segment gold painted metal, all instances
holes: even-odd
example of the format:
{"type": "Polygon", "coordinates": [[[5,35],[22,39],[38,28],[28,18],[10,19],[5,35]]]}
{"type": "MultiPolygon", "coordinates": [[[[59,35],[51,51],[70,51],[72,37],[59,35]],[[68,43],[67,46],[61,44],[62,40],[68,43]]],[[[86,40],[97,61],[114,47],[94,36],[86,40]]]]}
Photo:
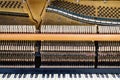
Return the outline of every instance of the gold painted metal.
{"type": "Polygon", "coordinates": [[[5,4],[8,5],[6,4],[10,2],[11,2],[9,5],[13,2],[19,1],[17,2],[21,3],[21,7],[17,8],[18,7],[14,8],[13,6],[15,6],[15,2],[12,6],[13,7],[0,7],[0,11],[3,11],[7,13],[7,12],[18,13],[26,13],[30,16],[28,17],[24,17],[14,16],[4,15],[0,15],[1,21],[0,20],[0,25],[36,25],[36,28],[38,28],[41,22],[41,16],[46,4],[46,0],[24,0],[26,1],[23,0],[0,0],[1,1],[3,1],[3,3],[6,1],[7,3],[5,4]],[[7,22],[5,23],[2,22],[7,22]]]}
{"type": "MultiPolygon", "coordinates": [[[[73,20],[62,16],[54,13],[45,12],[46,5],[48,5],[47,1],[45,0],[27,0],[27,5],[25,2],[23,5],[23,9],[5,9],[7,8],[1,9],[0,7],[0,11],[19,12],[20,13],[28,13],[30,17],[28,18],[32,21],[29,23],[34,22],[31,24],[35,24],[38,29],[39,27],[39,26],[43,24],[43,25],[48,24],[48,25],[52,24],[61,25],[78,25],[85,24],[77,21],[75,21],[73,20]]],[[[21,40],[38,41],[50,40],[57,41],[120,41],[120,35],[118,34],[0,34],[0,40],[21,40]]],[[[79,4],[86,5],[91,5],[97,7],[99,6],[120,7],[120,5],[117,3],[120,3],[120,1],[112,1],[110,0],[105,3],[101,0],[100,1],[92,0],[79,0],[81,1],[77,3],[79,4]]],[[[0,16],[1,20],[6,21],[9,17],[4,16],[0,16]]],[[[22,22],[20,22],[21,24],[28,20],[28,19],[25,18],[25,19],[24,18],[20,20],[22,22]],[[23,21],[24,19],[25,21],[23,21]]],[[[15,18],[15,21],[19,20],[19,17],[13,17],[11,18],[9,19],[11,20],[15,18]]],[[[68,1],[75,2],[76,4],[75,0],[66,0],[68,1]]],[[[22,0],[17,0],[20,1],[22,0]]],[[[14,20],[13,21],[15,24],[14,20]]],[[[97,12],[96,14],[98,14],[97,12]]]]}

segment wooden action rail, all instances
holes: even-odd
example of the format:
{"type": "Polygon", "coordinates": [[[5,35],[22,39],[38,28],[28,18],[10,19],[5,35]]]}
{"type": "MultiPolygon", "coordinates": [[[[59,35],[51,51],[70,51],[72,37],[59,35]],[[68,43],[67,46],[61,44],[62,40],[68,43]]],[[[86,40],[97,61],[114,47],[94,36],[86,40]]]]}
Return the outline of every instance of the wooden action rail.
{"type": "Polygon", "coordinates": [[[0,34],[0,40],[11,41],[120,41],[120,35],[118,34],[0,34]]]}

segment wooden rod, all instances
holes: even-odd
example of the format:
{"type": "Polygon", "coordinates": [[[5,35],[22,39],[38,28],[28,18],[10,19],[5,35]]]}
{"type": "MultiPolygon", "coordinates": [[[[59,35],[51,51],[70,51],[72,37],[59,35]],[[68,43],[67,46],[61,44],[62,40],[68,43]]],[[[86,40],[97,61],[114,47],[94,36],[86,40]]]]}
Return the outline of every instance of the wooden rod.
{"type": "Polygon", "coordinates": [[[120,35],[118,34],[0,34],[0,40],[5,40],[9,41],[13,40],[16,41],[14,40],[18,41],[16,40],[27,41],[120,41],[120,35]]]}

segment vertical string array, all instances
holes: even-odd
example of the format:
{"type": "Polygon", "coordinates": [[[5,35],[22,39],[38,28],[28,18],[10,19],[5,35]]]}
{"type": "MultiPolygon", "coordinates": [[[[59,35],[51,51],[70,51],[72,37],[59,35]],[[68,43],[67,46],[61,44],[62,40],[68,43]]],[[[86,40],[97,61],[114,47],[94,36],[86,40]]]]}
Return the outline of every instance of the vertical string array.
{"type": "MultiPolygon", "coordinates": [[[[35,66],[35,42],[33,41],[0,41],[0,67],[3,68],[27,68],[25,67],[30,68],[35,66]]],[[[33,25],[0,25],[0,33],[8,34],[10,33],[17,34],[15,33],[24,34],[22,33],[26,34],[33,33],[33,35],[36,31],[35,26],[33,25]]]]}

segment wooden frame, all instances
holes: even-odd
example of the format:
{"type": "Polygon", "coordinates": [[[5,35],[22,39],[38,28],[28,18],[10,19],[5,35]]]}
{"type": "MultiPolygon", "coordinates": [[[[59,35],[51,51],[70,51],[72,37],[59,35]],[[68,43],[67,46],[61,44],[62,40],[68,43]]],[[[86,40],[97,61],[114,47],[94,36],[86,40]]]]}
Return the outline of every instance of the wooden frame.
{"type": "Polygon", "coordinates": [[[120,41],[120,35],[118,34],[0,34],[0,40],[13,41],[11,40],[16,41],[120,41]]]}

